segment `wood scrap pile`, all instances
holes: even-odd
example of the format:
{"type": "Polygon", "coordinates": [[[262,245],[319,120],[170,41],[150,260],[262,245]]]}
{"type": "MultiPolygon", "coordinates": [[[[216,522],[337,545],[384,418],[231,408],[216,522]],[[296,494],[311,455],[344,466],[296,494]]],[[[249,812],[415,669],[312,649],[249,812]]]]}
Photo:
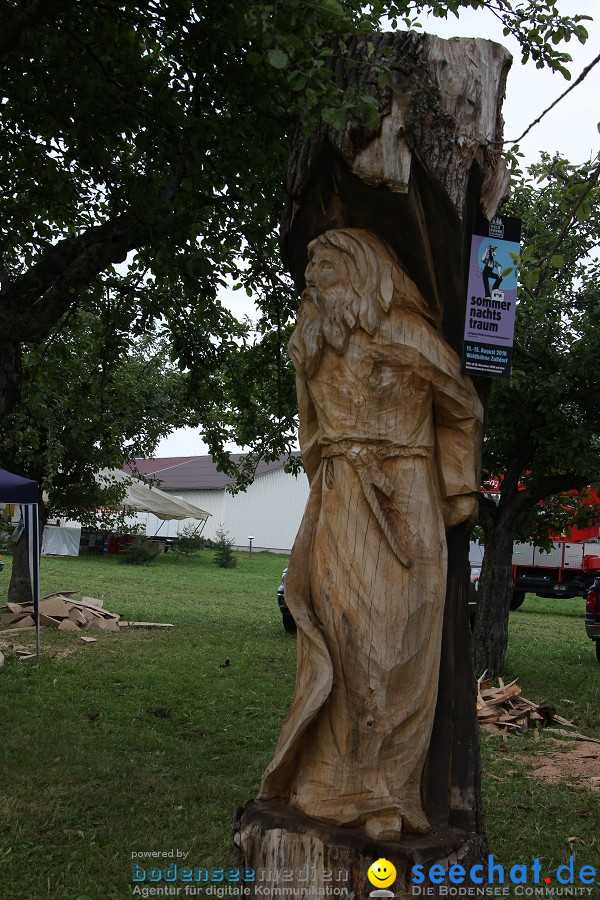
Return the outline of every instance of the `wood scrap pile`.
{"type": "MultiPolygon", "coordinates": [[[[78,591],[65,591],[40,598],[40,625],[47,627],[52,627],[62,631],[119,631],[119,615],[103,609],[103,601],[95,598],[84,596],[78,602],[74,598],[78,591]]],[[[0,609],[0,625],[6,626],[11,632],[35,627],[33,605],[29,604],[8,603],[6,607],[0,609]]]]}
{"type": "Polygon", "coordinates": [[[558,715],[554,707],[539,705],[522,697],[520,687],[516,684],[516,680],[506,686],[500,677],[498,687],[482,677],[477,681],[477,716],[480,724],[487,731],[494,734],[505,734],[512,731],[524,732],[530,729],[555,724],[570,728],[574,727],[573,723],[558,715]]]}
{"type": "MultiPolygon", "coordinates": [[[[62,631],[80,632],[97,631],[117,632],[123,627],[141,627],[170,628],[174,626],[169,623],[139,622],[125,621],[117,614],[104,609],[102,600],[84,595],[80,600],[74,600],[77,591],[63,591],[40,598],[40,624],[45,627],[52,627],[62,631]]],[[[0,610],[0,634],[16,633],[35,627],[33,604],[9,603],[0,610]]]]}

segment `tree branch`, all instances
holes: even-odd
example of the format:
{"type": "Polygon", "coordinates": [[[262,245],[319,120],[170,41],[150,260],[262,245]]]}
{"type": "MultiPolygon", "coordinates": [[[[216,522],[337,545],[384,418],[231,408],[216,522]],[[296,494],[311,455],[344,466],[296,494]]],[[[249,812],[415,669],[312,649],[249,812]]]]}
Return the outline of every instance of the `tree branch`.
{"type": "Polygon", "coordinates": [[[536,480],[534,485],[519,492],[522,508],[528,505],[532,505],[556,494],[565,493],[572,490],[579,490],[589,485],[592,479],[583,475],[578,475],[572,472],[568,472],[555,475],[545,476],[536,480]]]}
{"type": "MultiPolygon", "coordinates": [[[[185,172],[185,164],[183,156],[174,159],[171,169],[157,198],[153,215],[136,216],[130,212],[102,224],[90,226],[81,235],[65,238],[47,249],[41,258],[23,274],[0,290],[0,326],[9,321],[10,328],[0,328],[11,335],[11,340],[18,342],[39,342],[45,338],[53,326],[77,301],[77,292],[110,265],[123,262],[131,251],[152,241],[157,223],[169,218],[185,172]]],[[[199,196],[195,200],[199,208],[218,202],[218,198],[199,196]]]]}
{"type": "Polygon", "coordinates": [[[529,125],[519,137],[513,140],[504,140],[503,144],[518,144],[543,118],[577,86],[582,82],[589,73],[600,61],[600,53],[589,65],[584,68],[578,78],[533,121],[529,125]]]}
{"type": "Polygon", "coordinates": [[[39,261],[0,292],[0,317],[10,319],[10,332],[12,340],[38,342],[44,338],[52,326],[75,302],[77,290],[110,264],[122,262],[128,253],[139,241],[140,236],[123,215],[112,221],[89,228],[81,235],[64,239],[50,247],[39,261]]]}

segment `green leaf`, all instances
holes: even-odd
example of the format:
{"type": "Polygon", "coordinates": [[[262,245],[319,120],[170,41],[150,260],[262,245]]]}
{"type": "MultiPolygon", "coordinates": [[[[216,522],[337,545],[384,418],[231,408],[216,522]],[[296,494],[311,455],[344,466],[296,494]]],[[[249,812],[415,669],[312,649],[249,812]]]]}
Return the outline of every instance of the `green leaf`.
{"type": "Polygon", "coordinates": [[[565,261],[564,257],[560,254],[554,254],[550,260],[550,265],[555,268],[561,268],[565,265],[565,261]]]}
{"type": "Polygon", "coordinates": [[[276,48],[268,51],[267,58],[271,66],[280,70],[287,67],[289,59],[287,54],[279,48],[276,48]]]}
{"type": "Polygon", "coordinates": [[[288,82],[293,90],[300,91],[304,89],[306,85],[306,77],[303,73],[298,70],[294,70],[296,71],[291,72],[288,78],[288,82]]]}
{"type": "Polygon", "coordinates": [[[345,12],[344,8],[341,3],[337,0],[320,0],[319,4],[322,10],[339,17],[345,17],[345,12]]]}
{"type": "Polygon", "coordinates": [[[321,116],[324,122],[332,125],[338,130],[343,130],[347,124],[348,116],[348,109],[345,107],[333,107],[324,109],[321,116]]]}

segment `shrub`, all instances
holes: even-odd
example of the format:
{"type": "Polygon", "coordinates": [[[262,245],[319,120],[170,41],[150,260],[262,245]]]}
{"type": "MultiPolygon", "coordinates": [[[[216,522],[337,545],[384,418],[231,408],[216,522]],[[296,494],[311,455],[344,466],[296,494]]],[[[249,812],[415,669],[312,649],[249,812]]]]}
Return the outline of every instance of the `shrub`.
{"type": "Polygon", "coordinates": [[[214,561],[219,567],[226,568],[234,568],[237,564],[237,559],[233,554],[231,547],[234,541],[227,538],[228,532],[224,531],[223,526],[220,525],[215,537],[216,539],[214,543],[215,548],[214,561]]]}
{"type": "Polygon", "coordinates": [[[0,553],[7,555],[12,554],[14,547],[14,543],[12,539],[12,533],[14,530],[14,524],[8,520],[0,516],[0,553]]]}
{"type": "Polygon", "coordinates": [[[205,549],[209,546],[214,546],[212,542],[198,534],[195,533],[195,526],[187,526],[174,543],[174,549],[180,554],[189,557],[198,551],[205,549]]]}
{"type": "Polygon", "coordinates": [[[143,537],[139,537],[134,544],[132,544],[122,551],[121,556],[122,562],[132,565],[147,565],[160,553],[160,549],[151,541],[143,537]]]}

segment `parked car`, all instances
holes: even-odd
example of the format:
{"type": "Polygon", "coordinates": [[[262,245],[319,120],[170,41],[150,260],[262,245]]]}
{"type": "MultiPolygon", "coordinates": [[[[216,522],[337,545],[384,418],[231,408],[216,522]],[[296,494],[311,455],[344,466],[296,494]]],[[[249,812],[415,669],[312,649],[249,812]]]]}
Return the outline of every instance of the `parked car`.
{"type": "Polygon", "coordinates": [[[283,626],[286,632],[290,633],[294,633],[297,631],[297,627],[293,617],[286,604],[285,599],[285,579],[287,572],[287,566],[282,573],[282,581],[277,592],[279,608],[282,616],[283,626]]]}
{"type": "Polygon", "coordinates": [[[595,645],[596,658],[600,663],[600,576],[597,576],[587,593],[586,600],[585,627],[588,637],[594,641],[595,645]]]}

